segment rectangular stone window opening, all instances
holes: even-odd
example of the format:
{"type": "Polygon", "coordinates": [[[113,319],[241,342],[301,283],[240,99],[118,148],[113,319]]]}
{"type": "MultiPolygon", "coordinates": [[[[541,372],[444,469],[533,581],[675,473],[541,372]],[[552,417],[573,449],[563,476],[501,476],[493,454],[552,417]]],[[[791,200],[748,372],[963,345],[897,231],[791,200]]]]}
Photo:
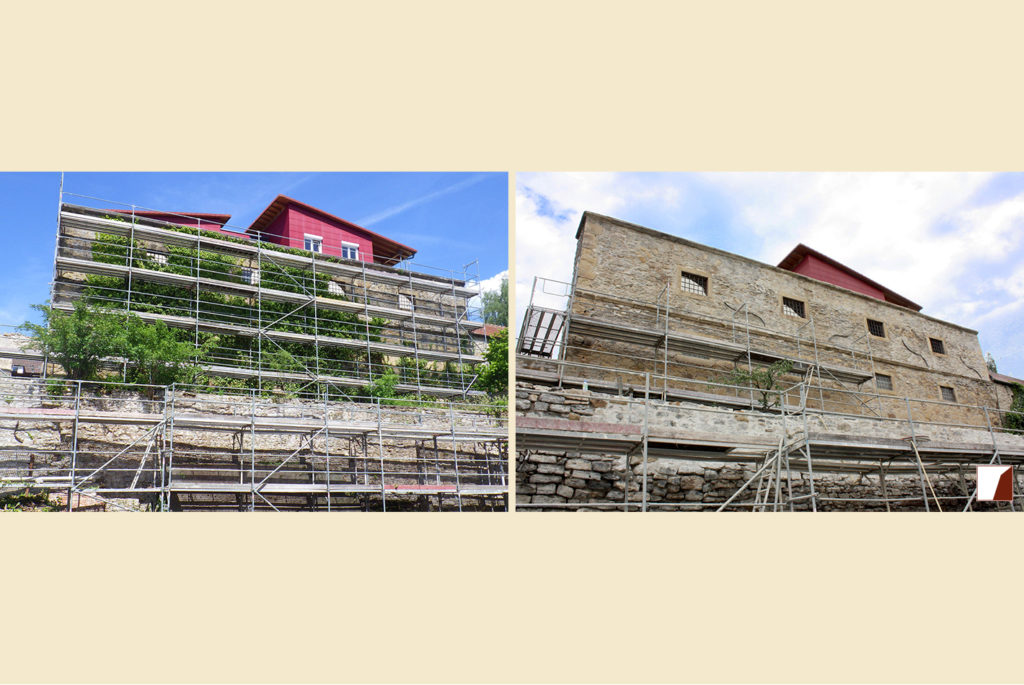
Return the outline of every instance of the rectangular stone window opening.
{"type": "Polygon", "coordinates": [[[255,286],[260,283],[259,269],[246,268],[242,268],[240,276],[245,283],[255,286]]]}
{"type": "Polygon", "coordinates": [[[880,390],[893,391],[892,377],[884,374],[876,374],[875,377],[876,383],[876,387],[880,390]]]}
{"type": "Polygon", "coordinates": [[[932,351],[938,354],[945,354],[944,343],[941,339],[929,338],[932,351]]]}
{"type": "Polygon", "coordinates": [[[952,387],[944,386],[940,386],[941,394],[943,400],[951,402],[956,402],[956,397],[954,389],[952,387]]]}
{"type": "Polygon", "coordinates": [[[805,311],[805,303],[802,301],[787,297],[783,297],[783,313],[790,316],[801,318],[806,318],[805,311]]]}
{"type": "Polygon", "coordinates": [[[884,323],[879,321],[868,319],[867,323],[870,334],[876,337],[885,337],[885,332],[884,323]]]}
{"type": "Polygon", "coordinates": [[[708,294],[708,277],[683,271],[681,274],[681,288],[683,291],[705,296],[708,294]]]}

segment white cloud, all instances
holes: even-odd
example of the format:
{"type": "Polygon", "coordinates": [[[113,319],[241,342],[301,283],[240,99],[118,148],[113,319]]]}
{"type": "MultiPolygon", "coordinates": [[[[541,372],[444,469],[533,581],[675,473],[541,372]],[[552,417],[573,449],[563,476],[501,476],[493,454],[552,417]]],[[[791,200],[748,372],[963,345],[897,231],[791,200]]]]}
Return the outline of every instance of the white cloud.
{"type": "Polygon", "coordinates": [[[999,306],[970,274],[982,263],[997,262],[1019,247],[1024,233],[1024,196],[980,207],[968,207],[969,200],[993,175],[973,173],[846,173],[838,174],[709,174],[704,176],[733,202],[741,225],[761,239],[760,249],[749,256],[775,264],[800,241],[834,258],[924,306],[926,312],[970,326],[984,319],[987,312],[999,306]]]}
{"type": "MultiPolygon", "coordinates": [[[[669,210],[678,207],[685,193],[681,185],[662,178],[655,179],[617,173],[533,173],[517,174],[516,213],[516,311],[513,326],[517,332],[533,292],[534,278],[541,277],[563,282],[571,282],[575,248],[575,233],[583,212],[590,211],[613,216],[619,215],[631,206],[646,205],[669,210]]],[[[559,292],[559,283],[547,283],[540,286],[536,295],[539,303],[557,308],[564,300],[553,293],[559,292]]]]}
{"type": "Polygon", "coordinates": [[[488,176],[481,174],[463,180],[444,188],[403,203],[398,204],[381,210],[374,214],[360,219],[356,223],[363,226],[368,227],[415,207],[424,204],[440,197],[460,191],[484,180],[488,176]]]}
{"type": "Polygon", "coordinates": [[[584,209],[643,223],[666,232],[690,231],[682,217],[697,217],[693,232],[705,231],[703,241],[774,265],[799,242],[828,255],[924,306],[924,313],[978,329],[994,352],[1021,348],[1008,340],[1006,332],[1017,327],[1024,304],[1024,267],[1013,270],[1024,258],[1024,193],[978,204],[975,196],[995,175],[983,173],[739,173],[669,174],[553,173],[517,175],[516,209],[517,310],[515,326],[521,323],[535,275],[571,281],[576,226],[584,209]],[[719,214],[703,215],[694,209],[712,205],[719,214]]]}
{"type": "Polygon", "coordinates": [[[500,290],[501,284],[503,280],[508,278],[509,271],[506,269],[488,278],[484,279],[480,282],[480,290],[483,292],[492,292],[500,290]]]}
{"type": "MultiPolygon", "coordinates": [[[[509,277],[509,271],[506,269],[490,277],[481,280],[479,284],[481,293],[500,291],[501,281],[509,277]]],[[[469,299],[468,306],[471,308],[477,308],[481,307],[481,299],[478,295],[469,299]]],[[[471,288],[475,287],[475,283],[470,282],[466,285],[471,288]]]]}

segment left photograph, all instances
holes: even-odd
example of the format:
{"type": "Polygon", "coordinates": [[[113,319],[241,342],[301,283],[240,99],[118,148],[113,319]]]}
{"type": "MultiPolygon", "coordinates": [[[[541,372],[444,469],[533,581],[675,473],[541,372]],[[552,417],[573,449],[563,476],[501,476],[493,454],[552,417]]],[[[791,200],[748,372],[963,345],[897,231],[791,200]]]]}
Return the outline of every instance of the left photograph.
{"type": "Polygon", "coordinates": [[[508,311],[508,178],[506,173],[1,173],[0,194],[7,208],[0,284],[0,512],[14,511],[505,511],[508,507],[507,331],[508,311]]]}

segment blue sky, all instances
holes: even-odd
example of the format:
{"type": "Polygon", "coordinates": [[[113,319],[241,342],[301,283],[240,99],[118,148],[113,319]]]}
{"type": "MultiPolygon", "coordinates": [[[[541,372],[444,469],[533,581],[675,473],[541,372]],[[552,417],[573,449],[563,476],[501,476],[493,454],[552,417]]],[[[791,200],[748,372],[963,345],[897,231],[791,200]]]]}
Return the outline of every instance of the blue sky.
{"type": "MultiPolygon", "coordinates": [[[[229,213],[232,226],[247,227],[278,194],[284,194],[370,229],[419,250],[412,265],[459,270],[472,259],[479,259],[479,274],[486,290],[494,288],[508,268],[508,189],[506,173],[337,173],[67,173],[64,178],[64,191],[165,211],[229,213]]],[[[4,205],[2,233],[6,240],[0,258],[0,324],[19,324],[33,315],[28,306],[48,299],[53,260],[59,181],[59,173],[0,173],[0,201],[4,205]]],[[[66,201],[97,206],[119,206],[67,196],[66,201]]]]}
{"type": "Polygon", "coordinates": [[[922,305],[923,313],[978,330],[982,349],[995,357],[1001,372],[1024,378],[1024,173],[522,173],[516,175],[516,263],[517,325],[521,320],[535,275],[570,281],[575,245],[574,235],[583,210],[592,210],[775,265],[801,241],[922,305]]]}

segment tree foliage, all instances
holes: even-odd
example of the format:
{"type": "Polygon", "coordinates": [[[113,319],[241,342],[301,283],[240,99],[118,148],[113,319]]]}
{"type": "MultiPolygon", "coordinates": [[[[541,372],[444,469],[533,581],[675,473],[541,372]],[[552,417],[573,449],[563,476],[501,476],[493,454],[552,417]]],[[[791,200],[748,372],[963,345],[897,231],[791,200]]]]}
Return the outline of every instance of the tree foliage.
{"type": "Polygon", "coordinates": [[[43,352],[52,363],[62,366],[67,378],[75,380],[95,380],[99,378],[101,365],[105,359],[120,357],[127,362],[129,382],[156,385],[166,385],[178,382],[195,382],[199,369],[197,363],[208,357],[210,351],[218,342],[217,337],[206,337],[198,347],[186,332],[171,329],[163,322],[148,324],[134,314],[114,313],[78,300],[70,313],[52,309],[46,305],[32,305],[43,317],[43,324],[27,322],[19,328],[32,337],[27,347],[43,352]]]}
{"type": "Polygon", "coordinates": [[[116,317],[98,308],[76,301],[72,313],[52,309],[47,305],[31,305],[42,314],[43,324],[26,322],[19,328],[32,338],[27,347],[41,352],[48,357],[49,361],[60,365],[68,378],[76,380],[91,380],[96,379],[102,359],[122,353],[126,340],[126,333],[123,317],[116,317]]]}
{"type": "Polygon", "coordinates": [[[986,365],[989,371],[993,373],[998,373],[997,364],[994,358],[990,352],[986,356],[986,365]]]}
{"type": "Polygon", "coordinates": [[[197,347],[192,340],[180,340],[178,332],[169,328],[162,320],[149,325],[135,315],[130,315],[128,319],[125,350],[130,370],[129,381],[150,385],[169,385],[175,383],[194,383],[201,368],[195,363],[208,357],[211,349],[217,345],[217,337],[209,337],[197,347]]]}
{"type": "Polygon", "coordinates": [[[721,378],[721,382],[744,387],[750,387],[760,391],[760,401],[762,410],[767,410],[780,404],[777,391],[781,389],[781,377],[793,370],[793,362],[789,360],[779,360],[764,368],[755,368],[751,370],[738,368],[721,378]]]}
{"type": "Polygon", "coordinates": [[[504,329],[490,338],[487,350],[483,354],[486,363],[481,367],[477,382],[477,386],[492,396],[502,396],[508,393],[508,330],[504,329]]]}
{"type": "Polygon", "coordinates": [[[508,277],[502,279],[500,287],[497,291],[489,291],[485,292],[481,295],[482,303],[482,318],[485,323],[504,326],[508,326],[508,277]]]}

